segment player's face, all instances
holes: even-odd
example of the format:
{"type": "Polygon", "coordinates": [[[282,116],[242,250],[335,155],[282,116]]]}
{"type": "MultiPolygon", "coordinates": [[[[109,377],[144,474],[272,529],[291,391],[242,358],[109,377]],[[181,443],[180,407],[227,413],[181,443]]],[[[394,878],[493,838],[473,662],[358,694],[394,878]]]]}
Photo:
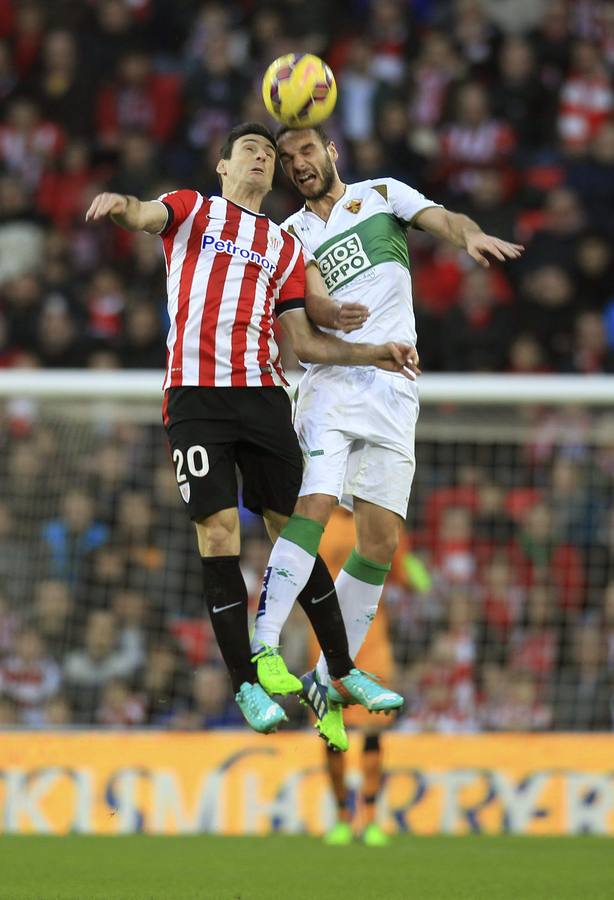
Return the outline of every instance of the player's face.
{"type": "Polygon", "coordinates": [[[233,145],[231,156],[229,160],[220,160],[218,167],[218,173],[224,175],[228,186],[244,186],[266,195],[271,189],[275,167],[275,148],[265,137],[258,135],[246,135],[237,139],[233,145]]]}
{"type": "Polygon", "coordinates": [[[319,200],[329,193],[337,177],[336,169],[334,164],[337,158],[337,153],[332,141],[325,147],[316,132],[309,130],[284,133],[280,138],[278,149],[281,164],[285,173],[304,198],[315,200],[319,200]]]}

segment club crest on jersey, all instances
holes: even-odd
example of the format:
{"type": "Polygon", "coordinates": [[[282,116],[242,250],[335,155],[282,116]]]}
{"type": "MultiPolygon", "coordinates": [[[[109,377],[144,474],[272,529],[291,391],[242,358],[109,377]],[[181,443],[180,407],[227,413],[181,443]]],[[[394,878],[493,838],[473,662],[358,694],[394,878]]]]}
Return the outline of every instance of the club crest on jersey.
{"type": "Polygon", "coordinates": [[[231,240],[225,240],[217,239],[212,235],[205,233],[202,239],[202,250],[212,249],[217,253],[225,253],[233,257],[238,257],[243,260],[256,263],[267,272],[271,274],[274,273],[277,267],[271,260],[254,250],[240,247],[231,240]]]}
{"type": "Polygon", "coordinates": [[[362,200],[354,200],[352,199],[343,205],[343,208],[347,210],[353,214],[358,214],[362,206],[362,200]]]}

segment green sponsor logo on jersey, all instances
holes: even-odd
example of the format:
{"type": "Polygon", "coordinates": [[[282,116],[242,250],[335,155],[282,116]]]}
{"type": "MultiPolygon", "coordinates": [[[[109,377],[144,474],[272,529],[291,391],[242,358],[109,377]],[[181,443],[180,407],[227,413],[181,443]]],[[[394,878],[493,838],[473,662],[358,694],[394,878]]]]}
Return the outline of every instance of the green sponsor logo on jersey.
{"type": "Polygon", "coordinates": [[[331,292],[354,279],[359,274],[383,262],[396,262],[409,270],[409,263],[404,224],[388,213],[377,213],[354,225],[352,229],[337,235],[322,244],[315,252],[316,259],[327,288],[331,292]]]}
{"type": "Polygon", "coordinates": [[[364,249],[359,236],[354,232],[329,246],[323,256],[318,258],[318,264],[326,285],[329,290],[333,289],[371,266],[371,262],[364,249]]]}

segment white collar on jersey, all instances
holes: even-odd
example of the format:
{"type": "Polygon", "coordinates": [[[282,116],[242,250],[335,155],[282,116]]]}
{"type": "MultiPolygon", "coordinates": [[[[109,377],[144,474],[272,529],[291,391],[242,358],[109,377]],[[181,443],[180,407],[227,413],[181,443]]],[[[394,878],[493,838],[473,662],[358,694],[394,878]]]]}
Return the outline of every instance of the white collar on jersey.
{"type": "Polygon", "coordinates": [[[255,212],[236,203],[228,198],[221,196],[217,195],[213,195],[209,197],[210,200],[219,199],[223,200],[231,204],[244,212],[252,215],[258,217],[267,217],[265,213],[255,212]]]}

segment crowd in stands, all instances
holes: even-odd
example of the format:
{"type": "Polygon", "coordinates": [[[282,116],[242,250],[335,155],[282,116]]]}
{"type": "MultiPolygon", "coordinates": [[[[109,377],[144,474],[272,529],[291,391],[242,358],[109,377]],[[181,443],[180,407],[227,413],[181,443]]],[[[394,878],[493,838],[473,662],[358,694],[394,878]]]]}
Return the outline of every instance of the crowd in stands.
{"type": "MultiPolygon", "coordinates": [[[[165,272],[158,239],[83,222],[92,197],[103,189],[150,198],[183,185],[218,193],[215,165],[224,133],[240,119],[268,121],[259,95],[259,80],[269,62],[286,51],[313,51],[327,58],[336,75],[340,100],[328,127],[340,153],[340,172],[347,182],[386,175],[397,177],[450,208],[473,216],[486,231],[527,246],[522,260],[482,271],[460,252],[417,231],[409,236],[420,354],[424,371],[597,373],[614,371],[614,3],[596,0],[286,0],[278,2],[182,0],[0,0],[0,367],[162,368],[165,361],[165,272]]],[[[612,729],[614,663],[614,469],[609,418],[567,409],[520,424],[531,437],[464,450],[421,438],[406,540],[386,592],[400,686],[409,702],[396,727],[407,730],[612,729]]],[[[239,722],[207,621],[202,621],[201,579],[191,526],[180,503],[161,428],[124,422],[82,429],[67,441],[65,426],[16,405],[4,410],[0,464],[0,725],[231,726],[239,722]]],[[[269,546],[257,522],[245,513],[244,573],[255,598],[269,546]]],[[[306,624],[297,612],[285,640],[285,655],[295,672],[306,666],[306,624]]],[[[280,175],[264,209],[279,222],[297,207],[297,198],[280,175]]]]}

